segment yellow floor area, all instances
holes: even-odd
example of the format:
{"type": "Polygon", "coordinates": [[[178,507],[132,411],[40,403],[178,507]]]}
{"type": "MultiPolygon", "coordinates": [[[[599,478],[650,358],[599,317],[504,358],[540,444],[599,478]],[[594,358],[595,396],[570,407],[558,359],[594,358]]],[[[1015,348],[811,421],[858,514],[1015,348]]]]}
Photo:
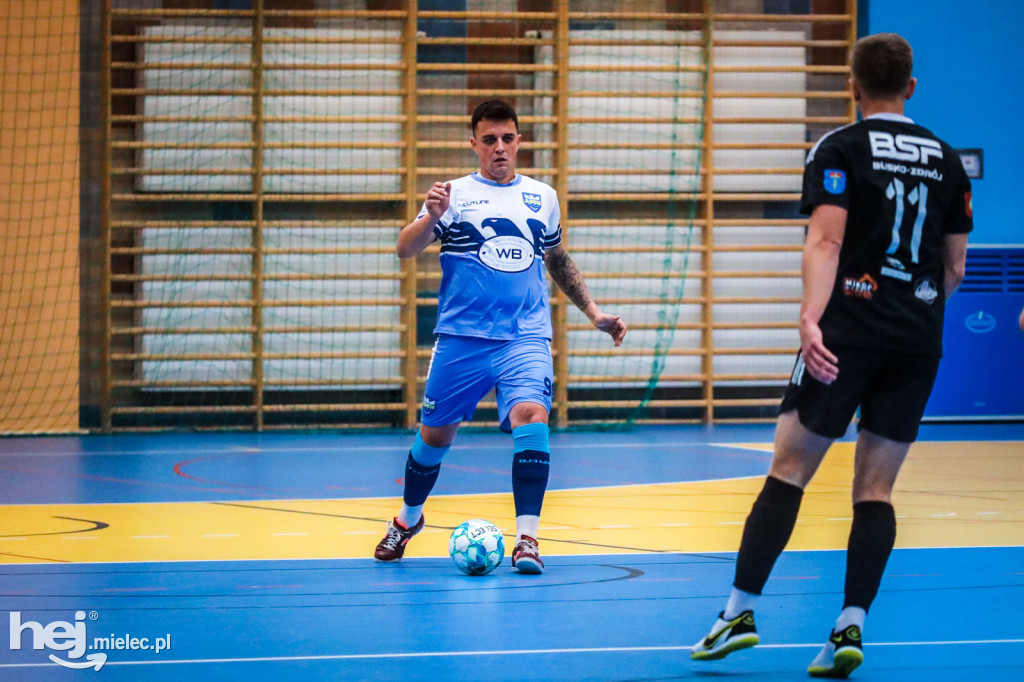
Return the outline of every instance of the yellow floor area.
{"type": "MultiPolygon", "coordinates": [[[[248,502],[32,505],[0,506],[0,563],[176,561],[369,557],[384,531],[384,521],[396,512],[401,502],[396,497],[346,500],[282,500],[248,502]]],[[[762,483],[761,477],[739,479],[552,491],[545,498],[540,535],[542,555],[736,551],[745,518],[762,483]]],[[[898,547],[1016,546],[1024,543],[1024,442],[920,442],[913,447],[897,484],[898,547]]],[[[853,471],[853,443],[837,443],[808,489],[789,549],[845,549],[851,514],[849,490],[853,471]]],[[[409,545],[408,557],[445,556],[450,529],[468,518],[487,518],[509,533],[515,532],[511,494],[432,496],[425,508],[428,527],[409,545]]],[[[752,449],[771,450],[769,445],[749,445],[752,449]]]]}

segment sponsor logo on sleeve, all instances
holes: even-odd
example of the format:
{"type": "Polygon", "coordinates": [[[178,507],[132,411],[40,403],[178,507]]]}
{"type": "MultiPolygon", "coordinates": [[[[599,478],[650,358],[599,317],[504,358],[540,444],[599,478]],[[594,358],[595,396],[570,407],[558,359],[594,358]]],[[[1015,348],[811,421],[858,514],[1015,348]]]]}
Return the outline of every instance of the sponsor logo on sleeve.
{"type": "Polygon", "coordinates": [[[826,169],[824,172],[824,186],[825,190],[834,195],[838,195],[844,192],[846,185],[846,173],[837,169],[826,169]]]}
{"type": "Polygon", "coordinates": [[[973,218],[973,216],[972,191],[967,191],[964,196],[965,202],[965,213],[968,218],[973,218]]]}
{"type": "Polygon", "coordinates": [[[541,195],[537,194],[522,192],[523,203],[532,211],[536,213],[541,209],[542,205],[541,195]]]}

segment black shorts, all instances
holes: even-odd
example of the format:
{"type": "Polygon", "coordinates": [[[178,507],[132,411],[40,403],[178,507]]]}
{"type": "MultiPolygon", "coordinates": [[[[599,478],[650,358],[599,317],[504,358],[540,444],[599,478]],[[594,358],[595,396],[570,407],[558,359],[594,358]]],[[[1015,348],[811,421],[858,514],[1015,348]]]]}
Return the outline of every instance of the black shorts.
{"type": "Polygon", "coordinates": [[[801,423],[813,433],[835,439],[844,435],[858,407],[862,410],[858,428],[897,442],[912,442],[916,439],[920,423],[937,375],[939,360],[937,356],[892,352],[875,349],[832,349],[839,361],[839,376],[832,384],[826,385],[813,378],[804,367],[802,357],[798,354],[793,374],[781,405],[781,413],[796,409],[801,423]]]}

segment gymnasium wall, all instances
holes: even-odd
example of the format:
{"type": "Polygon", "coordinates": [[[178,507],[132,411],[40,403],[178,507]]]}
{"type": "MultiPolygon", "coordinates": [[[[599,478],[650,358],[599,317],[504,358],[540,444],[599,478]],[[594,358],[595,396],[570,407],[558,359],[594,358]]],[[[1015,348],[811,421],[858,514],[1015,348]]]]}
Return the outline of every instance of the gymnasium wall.
{"type": "MultiPolygon", "coordinates": [[[[0,0],[0,207],[0,432],[50,432],[76,430],[79,424],[79,88],[79,13],[77,0],[0,0]]],[[[1009,101],[1024,89],[1017,48],[1019,27],[1024,24],[1024,4],[1013,0],[993,0],[970,4],[968,13],[959,0],[905,0],[890,2],[861,0],[860,11],[866,32],[898,31],[915,47],[919,87],[907,113],[957,147],[984,149],[984,178],[973,181],[976,228],[971,241],[975,246],[1024,245],[1020,214],[1012,209],[1016,175],[1010,165],[1022,146],[1016,123],[1017,113],[1009,101]]]]}
{"type": "Polygon", "coordinates": [[[79,182],[78,124],[79,106],[78,4],[76,0],[0,0],[0,173],[0,432],[52,432],[78,429],[78,385],[79,271],[78,262],[79,182]]]}
{"type": "Polygon", "coordinates": [[[1024,90],[1024,59],[1020,50],[1021,28],[1024,24],[1024,4],[1018,0],[988,0],[968,3],[959,0],[860,1],[860,12],[866,13],[869,33],[892,31],[902,34],[913,46],[918,87],[906,110],[909,115],[957,148],[983,148],[984,178],[973,180],[973,199],[976,230],[970,238],[973,245],[1024,244],[1024,218],[1012,199],[1020,193],[1019,160],[1024,152],[1024,138],[1020,134],[1020,108],[1016,103],[1024,90]]]}

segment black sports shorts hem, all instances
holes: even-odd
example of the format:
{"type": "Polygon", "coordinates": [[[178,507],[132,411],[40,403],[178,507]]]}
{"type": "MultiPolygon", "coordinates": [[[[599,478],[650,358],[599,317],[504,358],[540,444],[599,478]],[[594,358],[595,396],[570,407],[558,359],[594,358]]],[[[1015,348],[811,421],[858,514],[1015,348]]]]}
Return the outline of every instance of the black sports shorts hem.
{"type": "Polygon", "coordinates": [[[897,442],[914,442],[938,371],[939,356],[859,348],[855,349],[832,349],[839,360],[839,375],[832,384],[823,384],[812,377],[805,369],[799,352],[791,380],[781,403],[780,412],[786,413],[796,408],[801,423],[810,431],[824,437],[836,439],[844,435],[859,407],[861,415],[858,428],[897,442]]]}

